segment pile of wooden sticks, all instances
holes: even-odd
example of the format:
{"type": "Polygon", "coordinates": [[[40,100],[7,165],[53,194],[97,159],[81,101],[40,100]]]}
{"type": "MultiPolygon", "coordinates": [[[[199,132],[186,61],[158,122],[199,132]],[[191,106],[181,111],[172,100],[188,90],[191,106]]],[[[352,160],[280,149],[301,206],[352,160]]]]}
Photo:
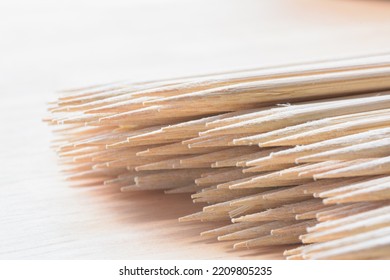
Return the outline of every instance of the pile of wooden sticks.
{"type": "Polygon", "coordinates": [[[188,193],[196,203],[206,203],[203,211],[179,218],[180,221],[225,221],[227,225],[200,234],[220,240],[236,240],[234,248],[297,244],[297,248],[285,251],[287,259],[385,259],[390,257],[390,54],[370,56],[267,68],[197,77],[141,83],[124,82],[64,92],[50,107],[51,116],[45,121],[57,126],[55,146],[63,163],[67,165],[68,180],[87,180],[94,184],[117,185],[124,191],[163,190],[168,194],[188,193]]]}

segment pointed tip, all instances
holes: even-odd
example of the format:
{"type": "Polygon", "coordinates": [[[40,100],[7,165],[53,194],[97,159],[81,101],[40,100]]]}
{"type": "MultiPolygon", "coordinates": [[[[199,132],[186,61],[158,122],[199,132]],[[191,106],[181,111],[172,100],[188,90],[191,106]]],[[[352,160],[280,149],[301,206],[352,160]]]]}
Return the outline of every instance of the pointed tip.
{"type": "Polygon", "coordinates": [[[232,236],[231,232],[230,234],[227,234],[219,236],[217,238],[218,241],[228,241],[233,240],[236,238],[232,238],[231,234],[232,236]]]}
{"type": "Polygon", "coordinates": [[[303,255],[299,254],[295,255],[288,256],[287,255],[286,260],[304,260],[304,259],[303,255]]]}
{"type": "Polygon", "coordinates": [[[188,216],[183,216],[185,217],[180,217],[178,218],[178,222],[184,222],[189,221],[186,217],[188,216]]]}
{"type": "Polygon", "coordinates": [[[236,218],[232,218],[231,221],[233,223],[237,223],[245,221],[244,220],[244,216],[243,216],[236,218]]]}
{"type": "Polygon", "coordinates": [[[250,185],[249,187],[245,185],[249,182],[245,182],[243,183],[239,183],[231,185],[230,184],[228,188],[232,190],[239,189],[245,189],[252,188],[250,185]]]}
{"type": "Polygon", "coordinates": [[[246,167],[247,165],[246,166],[246,161],[240,161],[236,163],[236,167],[246,167]]]}
{"type": "MultiPolygon", "coordinates": [[[[329,178],[325,175],[327,174],[325,173],[320,173],[322,174],[317,174],[313,175],[313,180],[316,181],[319,179],[329,178]]],[[[332,177],[328,177],[330,178],[332,177]]]]}
{"type": "Polygon", "coordinates": [[[311,227],[307,227],[306,229],[307,233],[312,233],[317,231],[318,227],[319,226],[315,225],[311,227]]]}
{"type": "Polygon", "coordinates": [[[270,140],[272,141],[267,141],[259,143],[258,144],[259,147],[270,147],[287,146],[292,146],[287,143],[285,143],[282,141],[274,140],[270,140]]]}
{"type": "Polygon", "coordinates": [[[253,144],[253,142],[249,140],[245,139],[233,139],[231,143],[233,144],[231,145],[242,146],[252,146],[253,144]]]}
{"type": "Polygon", "coordinates": [[[203,237],[212,237],[216,234],[214,234],[215,232],[214,228],[213,230],[204,231],[200,233],[200,236],[203,237]]]}
{"type": "Polygon", "coordinates": [[[178,221],[181,222],[188,222],[200,220],[203,212],[198,212],[191,214],[178,218],[178,221]]]}
{"type": "Polygon", "coordinates": [[[253,171],[251,170],[255,170],[251,168],[244,168],[246,169],[242,169],[242,173],[247,174],[247,173],[251,173],[253,171]]]}
{"type": "Polygon", "coordinates": [[[304,234],[299,236],[299,240],[301,240],[303,244],[304,243],[308,243],[308,238],[309,234],[304,234]]]}
{"type": "Polygon", "coordinates": [[[141,151],[136,153],[136,156],[148,156],[150,153],[150,149],[145,149],[147,150],[141,151]]]}
{"type": "Polygon", "coordinates": [[[287,250],[286,249],[283,253],[284,256],[289,256],[294,255],[301,254],[302,248],[306,245],[295,248],[287,250]]]}
{"type": "Polygon", "coordinates": [[[106,163],[99,163],[92,166],[92,169],[95,170],[99,169],[100,168],[104,168],[109,167],[108,162],[106,163]]]}
{"type": "Polygon", "coordinates": [[[124,186],[119,189],[123,192],[127,192],[134,191],[142,190],[142,188],[140,186],[136,185],[127,185],[129,186],[124,186]]]}
{"type": "Polygon", "coordinates": [[[244,242],[235,243],[233,246],[234,249],[248,249],[248,246],[247,241],[242,241],[244,242]]]}
{"type": "Polygon", "coordinates": [[[327,205],[340,203],[340,201],[337,197],[337,196],[333,197],[327,198],[322,200],[323,204],[327,205]]]}

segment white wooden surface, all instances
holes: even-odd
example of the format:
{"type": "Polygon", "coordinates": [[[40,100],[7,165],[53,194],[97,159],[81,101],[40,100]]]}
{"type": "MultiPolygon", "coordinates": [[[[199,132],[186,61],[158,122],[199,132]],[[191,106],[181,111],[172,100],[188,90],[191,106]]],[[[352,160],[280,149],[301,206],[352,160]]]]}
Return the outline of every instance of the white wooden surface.
{"type": "Polygon", "coordinates": [[[102,1],[70,0],[66,1],[17,0],[0,2],[0,255],[1,259],[185,259],[280,258],[280,250],[234,251],[230,249],[230,244],[201,239],[197,234],[210,226],[195,224],[178,224],[176,218],[199,209],[185,196],[168,196],[158,193],[128,195],[109,188],[70,187],[63,179],[55,155],[49,147],[52,135],[41,119],[45,114],[46,102],[54,98],[56,89],[126,79],[143,80],[195,74],[341,56],[390,51],[390,3],[386,1],[249,1],[245,0],[229,1],[102,1]]]}

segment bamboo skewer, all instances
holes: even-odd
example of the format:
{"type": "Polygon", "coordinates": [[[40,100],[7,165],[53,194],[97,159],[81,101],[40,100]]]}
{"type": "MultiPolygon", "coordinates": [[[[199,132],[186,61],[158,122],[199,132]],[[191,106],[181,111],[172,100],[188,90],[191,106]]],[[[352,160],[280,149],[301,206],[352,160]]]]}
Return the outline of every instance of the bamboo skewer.
{"type": "Polygon", "coordinates": [[[200,233],[205,237],[215,237],[220,241],[236,240],[235,248],[254,248],[273,245],[310,244],[285,252],[289,259],[390,258],[388,231],[390,227],[389,218],[390,188],[389,184],[390,164],[390,55],[381,55],[258,69],[202,76],[139,83],[121,82],[64,92],[56,102],[49,103],[52,116],[44,120],[54,128],[58,138],[52,143],[66,169],[67,179],[73,182],[86,181],[127,192],[134,191],[159,190],[171,195],[182,193],[190,195],[194,203],[207,203],[201,211],[180,218],[180,222],[191,221],[224,222],[225,226],[200,233]]]}

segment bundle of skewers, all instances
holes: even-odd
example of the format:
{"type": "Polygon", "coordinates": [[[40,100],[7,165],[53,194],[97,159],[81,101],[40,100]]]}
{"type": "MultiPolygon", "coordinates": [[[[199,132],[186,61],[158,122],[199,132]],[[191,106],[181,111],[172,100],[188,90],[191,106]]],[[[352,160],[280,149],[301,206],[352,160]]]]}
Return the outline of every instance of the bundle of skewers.
{"type": "Polygon", "coordinates": [[[390,257],[390,54],[317,62],[170,80],[136,83],[121,82],[64,92],[50,107],[51,116],[46,120],[55,127],[57,137],[54,144],[63,164],[67,166],[68,180],[87,181],[96,185],[119,186],[123,192],[162,190],[167,194],[188,193],[195,203],[203,203],[202,211],[178,219],[182,222],[191,221],[225,223],[225,226],[202,232],[202,236],[234,241],[234,248],[253,248],[284,245],[288,249],[283,254],[289,259],[386,259],[390,257]]]}

